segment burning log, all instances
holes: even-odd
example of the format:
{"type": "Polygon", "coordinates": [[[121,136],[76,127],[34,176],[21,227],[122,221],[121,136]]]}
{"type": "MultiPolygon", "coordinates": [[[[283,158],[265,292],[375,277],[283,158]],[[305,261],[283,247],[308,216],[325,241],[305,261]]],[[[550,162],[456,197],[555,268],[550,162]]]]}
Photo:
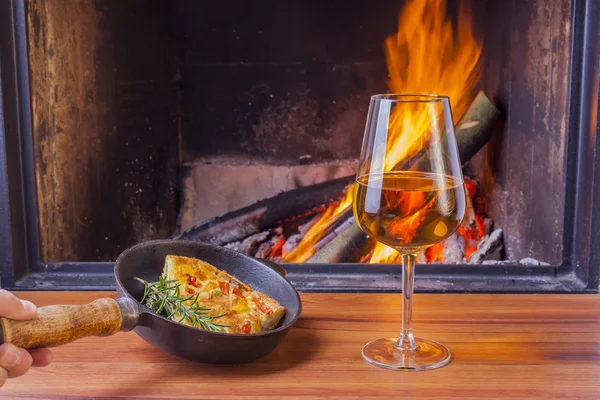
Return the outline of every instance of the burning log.
{"type": "Polygon", "coordinates": [[[349,206],[340,213],[330,225],[326,228],[326,232],[322,237],[313,247],[313,251],[316,252],[323,248],[337,237],[351,225],[354,224],[354,218],[352,214],[351,206],[349,206]]]}
{"type": "Polygon", "coordinates": [[[254,257],[271,260],[275,259],[281,256],[284,244],[285,244],[286,240],[281,227],[277,227],[277,228],[260,232],[249,236],[242,241],[233,242],[223,246],[229,248],[247,255],[254,257]]]}
{"type": "Polygon", "coordinates": [[[282,248],[282,256],[284,256],[291,252],[301,241],[304,237],[308,231],[323,215],[321,212],[314,217],[308,222],[298,227],[298,231],[299,233],[291,235],[285,242],[282,248]]]}
{"type": "MultiPolygon", "coordinates": [[[[501,113],[481,90],[477,95],[464,115],[455,127],[455,131],[459,154],[460,159],[463,164],[469,161],[489,140],[493,132],[492,127],[495,122],[501,113]]],[[[411,167],[415,170],[428,170],[430,162],[428,158],[422,157],[411,167]]]]}
{"type": "Polygon", "coordinates": [[[282,248],[282,256],[284,257],[288,254],[300,243],[303,238],[303,235],[299,234],[293,234],[286,240],[282,248]]]}
{"type": "Polygon", "coordinates": [[[354,177],[349,176],[285,192],[272,198],[263,200],[244,208],[234,211],[223,216],[206,221],[187,231],[175,236],[174,239],[193,240],[216,245],[223,245],[234,242],[242,241],[250,235],[268,230],[274,226],[286,225],[294,219],[309,217],[319,213],[334,201],[338,201],[345,188],[353,181],[354,177]]]}
{"type": "Polygon", "coordinates": [[[341,262],[345,261],[350,257],[364,252],[367,235],[361,230],[352,218],[347,228],[337,236],[328,244],[306,261],[308,263],[326,263],[341,262]]]}
{"type": "Polygon", "coordinates": [[[469,263],[481,264],[483,261],[488,260],[499,259],[500,253],[503,247],[503,233],[502,229],[497,229],[489,235],[489,237],[483,239],[480,243],[477,250],[469,257],[469,263]]]}
{"type": "Polygon", "coordinates": [[[224,247],[229,248],[242,253],[246,255],[253,255],[257,250],[268,238],[271,232],[269,231],[264,231],[249,236],[242,241],[233,242],[225,245],[224,247]]]}
{"type": "Polygon", "coordinates": [[[285,238],[282,234],[282,229],[280,228],[274,230],[272,235],[269,240],[266,241],[261,244],[254,255],[254,257],[271,260],[275,258],[280,256],[282,247],[285,243],[285,238]]]}
{"type": "Polygon", "coordinates": [[[492,127],[495,122],[500,116],[500,112],[482,91],[480,91],[471,105],[455,128],[460,158],[464,164],[471,159],[491,138],[493,131],[492,127]]]}
{"type": "MultiPolygon", "coordinates": [[[[499,110],[494,106],[484,93],[480,91],[473,102],[455,128],[459,152],[462,163],[468,162],[487,142],[490,138],[492,133],[491,127],[500,114],[499,110]]],[[[317,251],[307,262],[312,263],[331,263],[342,262],[362,252],[368,236],[355,224],[355,223],[345,225],[346,229],[341,233],[337,233],[327,245],[317,251]]],[[[429,167],[429,160],[423,157],[415,163],[413,168],[425,170],[429,167]]],[[[341,220],[347,220],[352,217],[352,211],[349,207],[342,212],[341,220]]]]}

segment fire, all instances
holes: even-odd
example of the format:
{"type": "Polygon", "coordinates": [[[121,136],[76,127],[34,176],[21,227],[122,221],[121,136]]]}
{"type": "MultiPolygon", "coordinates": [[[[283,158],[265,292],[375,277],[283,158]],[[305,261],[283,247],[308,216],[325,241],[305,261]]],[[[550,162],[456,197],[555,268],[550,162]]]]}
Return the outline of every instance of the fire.
{"type": "Polygon", "coordinates": [[[348,190],[341,202],[337,205],[329,206],[320,219],[311,227],[302,240],[293,250],[284,257],[285,262],[300,263],[307,261],[315,253],[313,247],[323,235],[326,229],[335,217],[352,203],[352,191],[348,190]]]}
{"type": "Polygon", "coordinates": [[[417,229],[426,217],[426,210],[430,208],[430,205],[428,205],[408,217],[402,218],[395,221],[390,224],[390,228],[389,234],[401,240],[401,243],[410,243],[416,234],[417,229]]]}
{"type": "Polygon", "coordinates": [[[427,204],[425,204],[425,195],[421,192],[394,192],[398,200],[395,204],[399,204],[403,214],[408,216],[396,220],[390,224],[390,235],[402,240],[405,243],[410,243],[416,233],[416,231],[419,226],[426,217],[428,209],[433,205],[435,198],[427,204]]]}
{"type": "MultiPolygon", "coordinates": [[[[455,30],[451,20],[446,18],[446,0],[410,0],[400,14],[397,34],[387,38],[385,42],[385,52],[390,79],[388,85],[392,93],[434,93],[449,96],[452,105],[455,122],[465,113],[480,75],[478,64],[483,46],[473,36],[471,12],[464,1],[460,3],[458,22],[455,30]]],[[[393,139],[390,141],[386,159],[386,168],[391,169],[399,162],[417,153],[429,139],[425,123],[430,116],[424,114],[412,115],[404,113],[401,119],[396,117],[391,121],[390,132],[393,139]]],[[[394,262],[397,258],[397,253],[385,245],[376,243],[370,263],[394,262]]],[[[441,246],[429,250],[432,256],[441,256],[441,246]]]]}
{"type": "Polygon", "coordinates": [[[387,192],[391,194],[386,195],[386,201],[388,208],[393,209],[399,206],[404,216],[411,214],[415,211],[419,210],[423,207],[425,200],[425,194],[422,192],[407,192],[397,191],[395,192],[387,192]]]}
{"type": "MultiPolygon", "coordinates": [[[[409,0],[400,14],[397,34],[387,38],[384,43],[384,47],[389,75],[388,87],[392,93],[405,93],[409,94],[432,93],[449,96],[456,121],[462,117],[472,99],[472,95],[479,78],[478,63],[482,48],[481,43],[474,39],[470,11],[465,3],[461,2],[456,27],[446,16],[446,0],[409,0]]],[[[423,112],[410,114],[405,112],[400,115],[392,115],[388,135],[389,139],[385,162],[385,170],[391,170],[395,165],[419,152],[429,140],[429,133],[426,123],[431,117],[423,112]]],[[[329,207],[322,218],[312,227],[296,249],[283,259],[287,262],[302,262],[308,260],[313,254],[312,248],[323,235],[328,224],[337,214],[345,210],[352,200],[352,191],[348,191],[339,205],[329,207]]],[[[377,243],[370,258],[369,263],[394,262],[398,253],[384,245],[377,243]]],[[[406,218],[397,229],[407,236],[420,224],[418,211],[413,218],[406,218]]],[[[408,211],[415,210],[423,206],[423,200],[417,197],[398,199],[408,211]]]]}

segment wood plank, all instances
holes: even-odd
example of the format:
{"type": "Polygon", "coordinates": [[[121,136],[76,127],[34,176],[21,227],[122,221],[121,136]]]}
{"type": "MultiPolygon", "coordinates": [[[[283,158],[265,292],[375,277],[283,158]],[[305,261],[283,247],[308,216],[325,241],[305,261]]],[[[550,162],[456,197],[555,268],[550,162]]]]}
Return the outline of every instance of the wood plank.
{"type": "MultiPolygon", "coordinates": [[[[204,398],[232,399],[273,398],[321,398],[370,399],[403,397],[417,399],[443,398],[456,399],[504,398],[511,399],[552,398],[588,399],[600,398],[600,295],[438,295],[420,294],[415,297],[415,330],[418,336],[439,340],[451,349],[454,359],[447,367],[434,371],[411,373],[384,370],[371,366],[361,359],[360,348],[374,338],[396,335],[400,327],[400,296],[392,294],[302,294],[304,309],[302,316],[280,347],[267,357],[251,365],[215,366],[196,364],[173,357],[149,345],[133,333],[121,333],[109,338],[87,338],[54,350],[56,358],[50,367],[34,370],[20,378],[9,381],[0,391],[0,398],[21,399],[181,399],[204,398]]],[[[41,305],[65,303],[82,304],[113,293],[83,292],[22,292],[17,295],[41,305]]]]}

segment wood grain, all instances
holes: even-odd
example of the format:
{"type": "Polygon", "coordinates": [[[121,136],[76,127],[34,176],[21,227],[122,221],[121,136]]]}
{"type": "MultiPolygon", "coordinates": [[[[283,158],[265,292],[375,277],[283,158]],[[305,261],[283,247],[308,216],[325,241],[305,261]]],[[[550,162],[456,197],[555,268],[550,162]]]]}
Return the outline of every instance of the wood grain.
{"type": "Polygon", "coordinates": [[[31,349],[42,347],[56,347],[89,336],[111,336],[120,330],[122,322],[122,316],[120,308],[116,301],[111,298],[99,298],[88,304],[82,305],[55,305],[40,307],[36,318],[26,321],[18,321],[0,318],[0,325],[2,329],[4,343],[10,343],[22,348],[31,349]]]}
{"type": "MultiPolygon", "coordinates": [[[[34,370],[22,377],[10,380],[0,391],[0,398],[21,399],[208,399],[299,398],[305,399],[328,398],[363,399],[397,398],[424,399],[438,398],[459,399],[484,399],[489,398],[522,399],[543,398],[600,399],[600,295],[415,295],[414,319],[416,336],[440,341],[450,348],[454,360],[446,367],[438,370],[412,373],[384,370],[371,366],[362,360],[360,350],[365,343],[379,337],[396,335],[400,328],[400,296],[395,294],[302,294],[304,309],[302,316],[280,347],[267,357],[251,365],[223,366],[200,365],[178,359],[151,346],[132,333],[120,333],[108,338],[91,337],[54,349],[55,359],[50,367],[34,370]]],[[[41,306],[56,303],[85,303],[108,294],[72,292],[40,293],[18,293],[41,306]]]]}

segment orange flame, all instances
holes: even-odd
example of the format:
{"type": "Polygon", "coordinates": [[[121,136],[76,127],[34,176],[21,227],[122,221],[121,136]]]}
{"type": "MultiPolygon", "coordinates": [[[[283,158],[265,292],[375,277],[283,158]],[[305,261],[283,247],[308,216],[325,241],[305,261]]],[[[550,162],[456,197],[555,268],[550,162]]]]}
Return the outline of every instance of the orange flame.
{"type": "MultiPolygon", "coordinates": [[[[450,20],[446,18],[446,0],[409,0],[399,16],[398,33],[385,39],[384,47],[389,75],[388,87],[392,93],[405,93],[409,94],[430,93],[449,96],[452,105],[454,118],[459,120],[467,109],[479,77],[478,63],[483,46],[473,36],[470,10],[461,2],[456,30],[450,20]]],[[[427,124],[431,116],[422,112],[412,114],[392,115],[388,136],[389,140],[385,163],[386,170],[391,170],[395,165],[419,152],[429,140],[427,124]]],[[[285,262],[302,262],[308,260],[313,254],[313,246],[321,239],[330,221],[347,206],[351,204],[352,191],[348,190],[344,199],[339,205],[329,207],[322,219],[312,226],[296,249],[284,257],[285,262]]],[[[377,243],[370,258],[369,263],[394,262],[398,254],[387,246],[377,243]]],[[[408,211],[421,208],[425,199],[411,198],[401,200],[408,211]]],[[[411,231],[410,223],[418,225],[418,212],[413,219],[407,217],[397,229],[408,235],[411,231]]]]}
{"type": "MultiPolygon", "coordinates": [[[[446,18],[446,0],[410,0],[400,14],[397,34],[387,38],[385,42],[385,51],[390,78],[388,85],[392,93],[434,93],[450,97],[455,120],[461,119],[467,108],[480,75],[479,62],[482,46],[473,36],[471,13],[465,2],[461,2],[456,30],[450,20],[446,18]]],[[[428,131],[426,123],[430,117],[424,113],[412,114],[403,113],[402,118],[392,118],[390,128],[391,138],[386,158],[386,168],[391,169],[399,162],[417,153],[428,140],[428,131]]],[[[397,253],[381,243],[376,243],[369,263],[394,262],[397,258],[397,253]]],[[[436,253],[441,249],[435,249],[436,253]]]]}
{"type": "Polygon", "coordinates": [[[435,196],[429,203],[425,204],[425,195],[421,192],[400,192],[402,201],[401,208],[407,211],[403,214],[408,216],[397,219],[390,224],[389,234],[405,243],[410,243],[416,234],[416,231],[419,226],[427,216],[427,211],[434,203],[436,199],[435,196]]]}
{"type": "Polygon", "coordinates": [[[348,190],[341,202],[337,205],[333,205],[329,206],[320,219],[311,227],[298,245],[289,253],[284,257],[284,261],[292,263],[300,263],[305,262],[313,255],[315,251],[313,247],[322,237],[326,229],[335,217],[347,207],[351,205],[352,199],[352,191],[348,190]]]}

